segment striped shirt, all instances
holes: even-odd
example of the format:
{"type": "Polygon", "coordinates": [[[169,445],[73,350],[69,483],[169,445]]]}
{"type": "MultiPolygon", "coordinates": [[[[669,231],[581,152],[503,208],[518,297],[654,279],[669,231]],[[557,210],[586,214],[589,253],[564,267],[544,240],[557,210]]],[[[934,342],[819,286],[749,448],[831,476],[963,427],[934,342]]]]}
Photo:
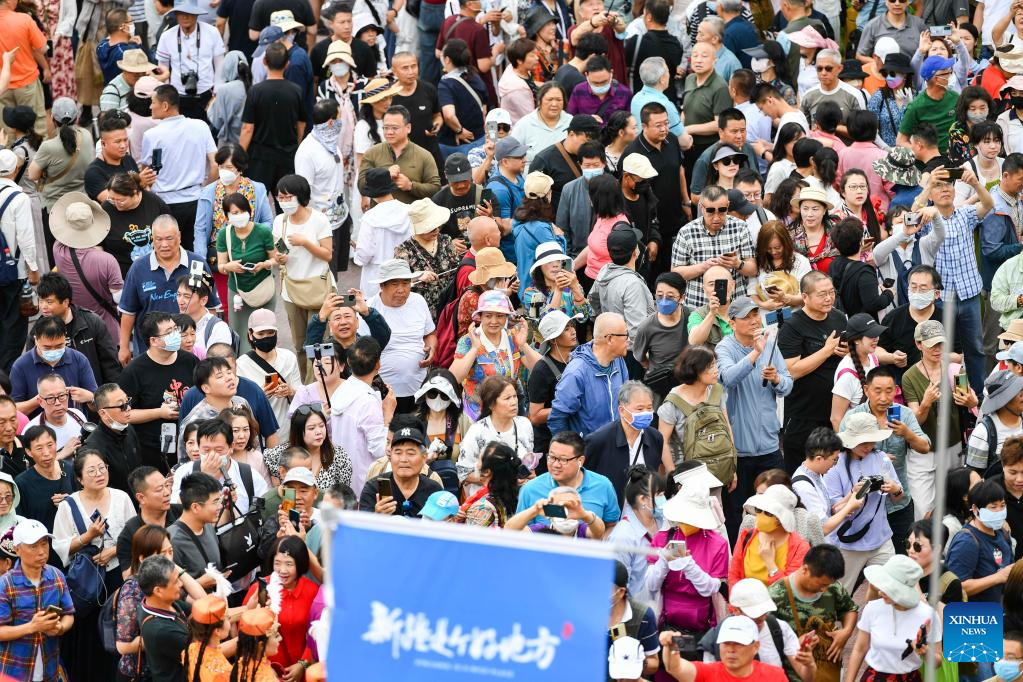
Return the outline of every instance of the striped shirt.
{"type": "MultiPolygon", "coordinates": [[[[957,207],[949,217],[944,218],[947,227],[946,236],[936,255],[934,265],[941,276],[945,290],[953,290],[960,301],[979,295],[982,288],[982,281],[977,262],[973,234],[979,223],[976,205],[957,207]]],[[[929,222],[921,231],[927,233],[932,228],[929,222]]]]}
{"type": "MultiPolygon", "coordinates": [[[[37,611],[52,605],[61,607],[66,615],[73,615],[75,610],[64,574],[55,567],[48,565],[44,566],[39,586],[34,585],[23,572],[20,559],[11,570],[0,577],[0,625],[15,626],[30,622],[37,611]]],[[[42,679],[49,680],[67,679],[61,664],[59,652],[60,638],[38,633],[0,643],[0,674],[16,680],[34,680],[33,670],[37,659],[37,650],[41,645],[41,656],[44,669],[42,679]]]]}
{"type": "MultiPolygon", "coordinates": [[[[671,267],[696,265],[712,258],[721,256],[727,253],[736,253],[740,260],[746,260],[754,257],[753,245],[745,222],[729,216],[719,232],[713,235],[705,228],[703,215],[680,228],[672,247],[671,267]]],[[[709,303],[703,288],[703,277],[697,277],[688,281],[684,301],[685,305],[692,308],[697,308],[709,303]]],[[[745,291],[747,287],[747,278],[735,270],[731,273],[735,283],[735,291],[745,291]]]]}

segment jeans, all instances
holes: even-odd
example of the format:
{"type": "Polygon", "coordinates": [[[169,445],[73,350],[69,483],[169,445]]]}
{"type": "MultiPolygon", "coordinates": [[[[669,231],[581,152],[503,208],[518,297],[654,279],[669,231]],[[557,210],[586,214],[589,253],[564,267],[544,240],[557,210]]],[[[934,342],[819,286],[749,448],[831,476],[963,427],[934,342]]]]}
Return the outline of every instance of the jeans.
{"type": "Polygon", "coordinates": [[[981,300],[979,295],[966,299],[956,301],[956,338],[960,341],[963,352],[966,369],[970,385],[978,396],[983,396],[985,373],[985,360],[983,352],[981,310],[981,300]]]}
{"type": "Polygon", "coordinates": [[[436,45],[444,18],[444,4],[433,4],[422,2],[420,8],[418,27],[420,32],[419,43],[419,56],[420,78],[427,82],[434,83],[438,82],[441,76],[441,65],[435,54],[436,45]]]}
{"type": "Polygon", "coordinates": [[[755,493],[754,484],[756,477],[765,471],[777,468],[784,468],[784,462],[780,449],[771,453],[755,456],[741,456],[737,458],[737,484],[735,490],[731,492],[723,492],[725,521],[729,539],[733,542],[738,539],[739,529],[743,515],[743,504],[755,493]]]}
{"type": "Polygon", "coordinates": [[[441,153],[443,158],[445,159],[452,154],[457,153],[468,154],[469,151],[475,148],[483,145],[485,141],[485,137],[480,138],[460,145],[450,145],[440,144],[441,153]]]}

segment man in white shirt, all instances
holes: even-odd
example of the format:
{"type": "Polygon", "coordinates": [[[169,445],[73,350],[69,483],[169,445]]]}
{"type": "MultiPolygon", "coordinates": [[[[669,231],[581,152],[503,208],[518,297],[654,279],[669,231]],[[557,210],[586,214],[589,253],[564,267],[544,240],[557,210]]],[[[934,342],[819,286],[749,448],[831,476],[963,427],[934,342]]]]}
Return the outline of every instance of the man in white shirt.
{"type": "Polygon", "coordinates": [[[160,38],[155,52],[159,66],[170,71],[170,82],[182,97],[182,111],[185,116],[208,122],[206,108],[212,98],[215,74],[219,73],[226,50],[222,37],[213,25],[197,20],[207,12],[190,0],[186,0],[174,7],[177,27],[165,31],[160,38]]]}
{"type": "MultiPolygon", "coordinates": [[[[337,146],[343,122],[338,118],[340,108],[336,99],[328,98],[316,101],[312,111],[312,132],[299,145],[294,158],[295,173],[305,178],[311,189],[310,207],[323,213],[329,219],[334,237],[333,266],[338,271],[347,270],[351,227],[349,219],[349,207],[344,194],[344,164],[337,146]]],[[[336,59],[333,54],[328,59],[336,59]]]]}
{"type": "Polygon", "coordinates": [[[215,343],[225,343],[234,346],[230,327],[226,322],[209,312],[207,305],[211,291],[207,274],[204,272],[202,278],[197,279],[190,275],[184,275],[178,278],[177,303],[180,313],[188,315],[196,322],[196,338],[192,353],[201,360],[206,357],[206,350],[215,343]]]}
{"type": "Polygon", "coordinates": [[[18,301],[25,278],[33,286],[40,282],[36,254],[34,224],[30,200],[14,180],[18,170],[18,159],[13,151],[0,149],[0,229],[8,252],[3,252],[0,256],[6,262],[15,261],[16,272],[9,273],[17,279],[0,286],[0,327],[6,331],[0,337],[0,367],[9,368],[20,355],[27,339],[28,321],[20,312],[18,301]]]}
{"type": "Polygon", "coordinates": [[[37,382],[39,400],[42,411],[27,423],[26,428],[37,425],[44,424],[55,432],[59,459],[65,459],[72,455],[81,441],[82,427],[88,420],[82,412],[69,406],[70,395],[64,379],[56,373],[42,376],[37,382]]]}
{"type": "MultiPolygon", "coordinates": [[[[777,90],[769,84],[760,84],[756,91],[754,100],[759,109],[775,123],[779,132],[788,122],[795,122],[800,124],[807,136],[810,132],[810,125],[805,115],[798,109],[788,104],[777,90]]],[[[776,133],[774,141],[778,139],[776,133]]]]}
{"type": "Polygon", "coordinates": [[[144,133],[139,164],[157,171],[157,179],[152,188],[168,205],[181,231],[182,243],[193,244],[197,205],[202,188],[218,178],[218,166],[215,160],[216,146],[208,125],[201,121],[183,116],[180,110],[182,99],[174,86],[167,84],[155,88],[151,102],[152,118],[160,123],[144,133]]]}
{"type": "Polygon", "coordinates": [[[259,309],[250,314],[248,336],[252,351],[238,358],[236,365],[238,376],[250,379],[262,387],[280,425],[278,435],[282,443],[289,438],[290,422],[288,415],[289,404],[297,389],[302,385],[297,358],[294,352],[285,348],[278,347],[278,329],[276,317],[272,311],[267,309],[259,309]]]}

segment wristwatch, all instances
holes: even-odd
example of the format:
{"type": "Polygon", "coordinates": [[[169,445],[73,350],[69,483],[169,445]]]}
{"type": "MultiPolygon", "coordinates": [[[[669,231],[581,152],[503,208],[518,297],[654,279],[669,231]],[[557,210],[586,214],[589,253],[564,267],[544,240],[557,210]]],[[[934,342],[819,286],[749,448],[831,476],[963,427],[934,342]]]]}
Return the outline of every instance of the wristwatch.
{"type": "Polygon", "coordinates": [[[775,568],[776,569],[770,570],[768,572],[768,577],[771,578],[778,574],[779,573],[779,569],[775,568]]]}

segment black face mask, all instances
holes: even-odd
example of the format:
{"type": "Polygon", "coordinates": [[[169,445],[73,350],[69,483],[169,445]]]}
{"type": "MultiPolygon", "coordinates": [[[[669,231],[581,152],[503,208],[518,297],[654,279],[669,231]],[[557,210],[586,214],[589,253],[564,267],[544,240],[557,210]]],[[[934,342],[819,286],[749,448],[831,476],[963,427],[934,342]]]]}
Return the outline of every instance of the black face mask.
{"type": "Polygon", "coordinates": [[[254,338],[250,338],[250,345],[258,351],[266,353],[274,350],[277,344],[278,340],[277,334],[273,334],[273,335],[259,339],[254,338]]]}
{"type": "Polygon", "coordinates": [[[1014,108],[1023,109],[1023,96],[1014,96],[1008,99],[1014,108]]]}
{"type": "Polygon", "coordinates": [[[634,191],[638,193],[646,193],[650,188],[650,184],[649,180],[642,180],[634,183],[634,191]]]}

